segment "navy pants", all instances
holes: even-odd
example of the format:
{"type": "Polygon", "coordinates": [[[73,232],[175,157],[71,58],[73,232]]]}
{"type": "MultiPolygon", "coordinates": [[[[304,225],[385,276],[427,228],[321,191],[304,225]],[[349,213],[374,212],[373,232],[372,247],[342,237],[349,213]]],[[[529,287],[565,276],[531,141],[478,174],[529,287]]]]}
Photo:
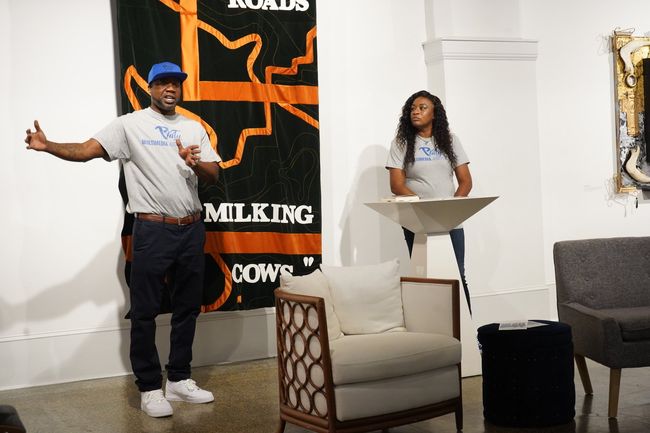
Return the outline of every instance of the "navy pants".
{"type": "Polygon", "coordinates": [[[155,318],[160,313],[162,294],[168,273],[171,269],[171,306],[172,310],[169,359],[166,367],[168,379],[174,381],[189,379],[191,374],[192,346],[194,340],[196,321],[201,308],[204,269],[205,264],[203,251],[205,239],[205,227],[201,221],[182,226],[165,223],[143,221],[135,219],[133,230],[133,251],[130,280],[131,326],[130,359],[138,388],[143,392],[162,388],[161,366],[155,342],[156,323],[155,318]]]}
{"type": "MultiPolygon", "coordinates": [[[[461,279],[470,315],[472,312],[470,297],[465,275],[464,261],[465,251],[465,244],[464,231],[461,227],[450,231],[450,236],[461,279]]],[[[409,255],[411,258],[415,234],[414,233],[403,227],[405,240],[407,244],[409,255]]]]}

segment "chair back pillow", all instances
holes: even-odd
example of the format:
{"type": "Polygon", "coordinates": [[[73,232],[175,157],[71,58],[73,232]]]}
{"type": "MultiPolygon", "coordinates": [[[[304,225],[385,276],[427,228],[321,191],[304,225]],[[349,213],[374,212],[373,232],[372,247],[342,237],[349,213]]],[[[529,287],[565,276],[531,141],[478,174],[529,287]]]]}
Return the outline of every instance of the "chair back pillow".
{"type": "Polygon", "coordinates": [[[280,280],[280,288],[288,293],[319,297],[324,298],[328,333],[328,339],[333,340],[341,337],[342,335],[338,317],[334,309],[333,303],[327,280],[320,270],[321,269],[317,269],[310,274],[302,276],[294,276],[285,270],[281,271],[280,280]]]}
{"type": "Polygon", "coordinates": [[[322,271],[329,283],[335,310],[340,322],[341,329],[344,334],[368,334],[379,333],[391,330],[404,330],[404,323],[399,272],[399,260],[394,260],[374,265],[343,267],[320,266],[322,271]]]}

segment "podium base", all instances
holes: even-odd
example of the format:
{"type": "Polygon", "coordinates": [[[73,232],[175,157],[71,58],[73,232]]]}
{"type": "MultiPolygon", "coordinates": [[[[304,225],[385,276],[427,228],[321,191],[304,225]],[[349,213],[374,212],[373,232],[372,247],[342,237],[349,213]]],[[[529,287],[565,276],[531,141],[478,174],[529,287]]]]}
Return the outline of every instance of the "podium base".
{"type": "Polygon", "coordinates": [[[462,356],[461,373],[462,377],[481,375],[481,358],[479,353],[476,327],[473,322],[463,291],[461,279],[449,233],[445,232],[428,234],[416,233],[412,252],[410,274],[415,277],[420,277],[448,279],[455,279],[459,281],[460,289],[460,315],[462,356]]]}

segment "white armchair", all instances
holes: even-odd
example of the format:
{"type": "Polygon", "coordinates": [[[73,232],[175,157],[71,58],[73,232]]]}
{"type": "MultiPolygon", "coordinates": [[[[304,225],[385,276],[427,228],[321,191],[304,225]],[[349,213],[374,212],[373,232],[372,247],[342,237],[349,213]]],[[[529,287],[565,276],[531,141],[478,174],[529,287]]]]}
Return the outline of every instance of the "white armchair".
{"type": "MultiPolygon", "coordinates": [[[[319,270],[305,277],[290,277],[289,283],[285,275],[283,285],[276,290],[280,424],[278,433],[284,432],[286,421],[317,432],[363,432],[407,424],[454,412],[457,430],[462,430],[461,365],[460,325],[459,325],[459,286],[456,280],[396,278],[402,325],[382,332],[345,334],[350,327],[343,316],[354,311],[347,305],[347,312],[341,316],[341,323],[332,323],[337,320],[337,304],[342,298],[330,271],[324,270],[326,280],[319,270]]],[[[357,304],[359,317],[371,317],[375,301],[357,304]]],[[[371,268],[355,267],[369,277],[356,285],[371,284],[377,273],[371,268]]],[[[387,294],[379,292],[378,302],[383,302],[387,294]]]]}

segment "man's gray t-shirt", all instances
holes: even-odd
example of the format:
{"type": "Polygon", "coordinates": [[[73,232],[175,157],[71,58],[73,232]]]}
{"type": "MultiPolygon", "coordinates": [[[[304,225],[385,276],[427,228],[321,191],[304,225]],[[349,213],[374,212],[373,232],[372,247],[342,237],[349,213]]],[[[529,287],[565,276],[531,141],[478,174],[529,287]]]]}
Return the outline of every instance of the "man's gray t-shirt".
{"type": "Polygon", "coordinates": [[[128,195],[127,213],[151,213],[175,217],[184,217],[201,211],[202,206],[198,196],[198,177],[179,155],[176,139],[180,139],[183,146],[200,145],[200,160],[206,162],[222,161],[211,146],[208,135],[200,123],[178,114],[166,116],[153,110],[149,107],[117,118],[93,137],[103,146],[110,160],[119,159],[123,165],[128,195]]]}
{"type": "MultiPolygon", "coordinates": [[[[453,168],[446,156],[433,145],[433,138],[425,139],[416,135],[414,156],[415,160],[413,164],[406,167],[405,171],[406,177],[406,186],[421,198],[427,199],[432,198],[446,198],[454,196],[455,190],[453,178],[454,168],[470,162],[456,135],[452,135],[452,147],[456,156],[456,164],[453,168]]],[[[393,139],[385,168],[393,168],[404,169],[403,164],[406,148],[400,148],[393,139]]]]}

